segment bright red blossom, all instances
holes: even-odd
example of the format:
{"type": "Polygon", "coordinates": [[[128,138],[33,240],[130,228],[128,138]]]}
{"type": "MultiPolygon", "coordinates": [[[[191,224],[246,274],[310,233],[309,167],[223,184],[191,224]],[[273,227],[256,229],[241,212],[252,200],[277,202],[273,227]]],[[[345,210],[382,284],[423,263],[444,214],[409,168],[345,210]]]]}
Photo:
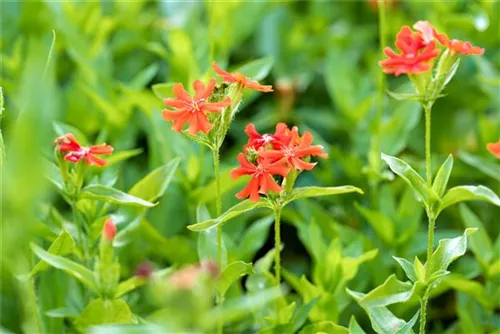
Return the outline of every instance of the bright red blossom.
{"type": "Polygon", "coordinates": [[[200,131],[206,134],[209,132],[212,126],[207,117],[207,112],[219,112],[224,108],[230,105],[230,98],[226,97],[223,101],[217,102],[208,102],[208,99],[211,95],[215,86],[215,79],[212,78],[206,87],[200,80],[196,80],[193,84],[195,95],[191,97],[182,84],[178,83],[173,86],[173,92],[177,98],[172,98],[164,99],[164,103],[175,110],[164,109],[162,113],[164,120],[173,121],[172,129],[179,133],[187,122],[189,125],[188,132],[194,136],[200,131]]]}
{"type": "Polygon", "coordinates": [[[258,133],[253,123],[251,123],[246,126],[245,130],[245,134],[249,137],[247,144],[243,147],[245,151],[250,148],[257,150],[266,145],[269,144],[274,148],[279,148],[283,143],[286,139],[287,135],[286,133],[289,132],[288,127],[283,123],[278,123],[276,126],[276,130],[274,134],[264,134],[262,135],[258,133]]]}
{"type": "Polygon", "coordinates": [[[397,76],[404,74],[417,74],[430,70],[432,65],[431,62],[433,60],[439,55],[440,51],[436,49],[436,45],[434,41],[429,41],[427,35],[423,36],[421,33],[412,31],[410,27],[406,26],[403,26],[397,35],[395,45],[400,52],[398,55],[395,51],[388,47],[384,48],[384,53],[388,58],[378,63],[382,66],[385,73],[391,73],[397,76]]]}
{"type": "Polygon", "coordinates": [[[500,139],[498,142],[494,143],[488,143],[487,146],[488,151],[492,154],[497,158],[500,159],[500,139]]]}
{"type": "Polygon", "coordinates": [[[244,175],[250,175],[252,178],[246,187],[235,196],[241,200],[249,196],[249,200],[255,202],[259,200],[259,193],[266,194],[270,190],[274,192],[280,192],[282,189],[271,176],[276,175],[280,175],[285,178],[288,175],[289,169],[285,164],[285,160],[281,160],[272,162],[268,160],[260,158],[257,162],[257,165],[250,163],[246,158],[244,154],[240,153],[237,158],[240,164],[240,167],[236,168],[231,171],[231,178],[236,179],[244,175]]]}
{"type": "Polygon", "coordinates": [[[113,151],[113,147],[104,143],[99,145],[95,145],[90,147],[81,146],[76,139],[72,134],[67,134],[57,138],[54,142],[54,145],[58,147],[59,151],[62,153],[66,153],[64,159],[71,162],[76,163],[83,159],[89,166],[94,165],[102,167],[106,165],[108,162],[95,156],[98,155],[110,155],[113,151]]]}
{"type": "Polygon", "coordinates": [[[438,33],[436,29],[427,21],[419,21],[414,24],[414,28],[422,34],[426,40],[431,40],[435,38],[439,43],[454,52],[459,53],[465,55],[480,55],[484,54],[484,49],[479,47],[472,46],[470,42],[462,41],[454,39],[450,40],[445,33],[438,33]]]}
{"type": "Polygon", "coordinates": [[[258,91],[265,92],[272,92],[273,90],[272,85],[262,85],[258,82],[250,79],[240,72],[230,73],[221,69],[216,62],[212,62],[212,66],[215,71],[225,82],[232,83],[237,83],[244,87],[258,91]]]}
{"type": "Polygon", "coordinates": [[[287,142],[283,143],[278,150],[263,150],[259,151],[259,156],[263,158],[270,159],[271,161],[282,160],[284,159],[288,163],[296,170],[312,170],[317,163],[310,163],[303,160],[302,159],[309,156],[317,156],[323,158],[327,158],[328,154],[324,153],[322,145],[317,145],[311,146],[314,138],[310,132],[306,131],[302,137],[299,136],[298,129],[297,127],[293,127],[290,132],[287,142]]]}

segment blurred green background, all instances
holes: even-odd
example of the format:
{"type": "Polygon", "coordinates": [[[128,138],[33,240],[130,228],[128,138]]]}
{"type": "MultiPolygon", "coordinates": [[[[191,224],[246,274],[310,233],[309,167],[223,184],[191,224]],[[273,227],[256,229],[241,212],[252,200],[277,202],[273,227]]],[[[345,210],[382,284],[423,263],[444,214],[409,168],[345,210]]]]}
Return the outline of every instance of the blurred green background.
{"type": "MultiPolygon", "coordinates": [[[[275,86],[274,94],[249,93],[245,98],[224,144],[222,156],[224,209],[238,202],[234,196],[245,180],[232,181],[228,172],[237,165],[235,157],[246,140],[242,129],[250,121],[262,132],[271,131],[279,120],[313,132],[317,143],[324,145],[330,159],[320,162],[313,172],[301,175],[297,184],[327,186],[352,184],[365,190],[365,196],[353,195],[301,202],[285,210],[283,232],[283,267],[293,275],[311,275],[313,268],[323,262],[317,250],[339,239],[344,254],[355,257],[373,248],[380,249],[376,258],[365,263],[347,287],[364,292],[383,282],[390,273],[399,272],[392,255],[408,258],[425,254],[426,230],[422,209],[401,180],[374,182],[368,158],[376,128],[381,60],[377,7],[368,1],[219,1],[213,2],[161,1],[3,1],[1,5],[1,80],[5,101],[1,124],[7,154],[2,163],[9,167],[2,180],[2,217],[1,328],[18,333],[29,318],[25,305],[36,302],[33,295],[13,276],[28,271],[33,260],[27,243],[54,239],[53,220],[68,218],[69,209],[44,178],[43,158],[53,160],[52,143],[56,136],[69,131],[88,143],[107,141],[125,159],[102,170],[101,179],[125,191],[150,171],[178,157],[182,159],[172,184],[144,220],[129,229],[119,250],[123,278],[130,277],[141,262],[149,260],[158,268],[197,262],[197,235],[184,228],[196,220],[196,207],[203,203],[213,210],[214,189],[211,153],[174,132],[161,116],[162,97],[168,95],[169,82],[181,82],[189,86],[194,79],[215,76],[209,64],[215,59],[222,67],[231,69],[256,59],[270,72],[261,82],[275,86]],[[383,219],[385,228],[376,227],[383,219]]],[[[386,40],[391,47],[401,26],[428,19],[439,31],[487,49],[483,57],[463,57],[458,73],[433,108],[432,140],[433,166],[437,168],[451,152],[456,158],[451,184],[484,184],[500,194],[500,163],[485,150],[486,144],[500,139],[500,3],[496,1],[397,1],[387,8],[386,40]]],[[[430,302],[430,326],[435,333],[484,333],[500,328],[500,275],[484,276],[485,260],[475,251],[453,265],[461,280],[481,285],[487,296],[450,284],[430,302]]],[[[418,170],[424,172],[423,114],[418,103],[391,100],[386,96],[383,107],[381,146],[383,153],[402,156],[418,170]]],[[[232,260],[255,261],[272,248],[271,220],[261,211],[235,219],[224,226],[226,246],[232,260]],[[258,219],[260,226],[252,245],[240,243],[258,219]]],[[[72,303],[75,282],[54,269],[41,274],[35,289],[42,312],[72,303]]],[[[370,324],[360,308],[346,295],[332,301],[316,319],[333,320],[345,326],[353,313],[368,333],[370,324]]],[[[474,203],[467,206],[484,226],[480,237],[491,239],[500,258],[500,209],[487,204],[474,203]]],[[[464,227],[464,208],[457,207],[444,213],[437,222],[437,238],[460,235],[464,227]]],[[[144,317],[153,309],[141,289],[128,299],[133,312],[144,317]]],[[[63,318],[44,316],[47,333],[64,332],[65,324],[63,318]]],[[[389,90],[409,90],[407,78],[386,78],[389,90]]],[[[242,320],[233,332],[254,332],[242,320]]],[[[408,316],[416,307],[396,311],[408,316]]],[[[292,286],[289,298],[301,299],[292,286]]],[[[121,222],[120,230],[130,222],[121,222]]]]}

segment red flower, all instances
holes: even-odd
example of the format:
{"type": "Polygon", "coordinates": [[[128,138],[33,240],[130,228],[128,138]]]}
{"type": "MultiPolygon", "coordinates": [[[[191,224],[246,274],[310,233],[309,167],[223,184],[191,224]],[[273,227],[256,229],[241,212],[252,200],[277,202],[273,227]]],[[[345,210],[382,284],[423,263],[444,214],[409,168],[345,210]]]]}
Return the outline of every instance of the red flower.
{"type": "Polygon", "coordinates": [[[261,135],[257,131],[254,124],[251,123],[246,126],[245,130],[245,134],[249,137],[247,144],[243,148],[245,150],[251,148],[257,150],[269,144],[274,148],[279,148],[283,143],[287,136],[284,132],[289,131],[285,123],[278,123],[276,126],[276,130],[273,135],[269,134],[265,134],[261,135]]]}
{"type": "Polygon", "coordinates": [[[236,168],[231,171],[231,178],[236,179],[244,175],[250,175],[252,178],[246,187],[235,196],[241,200],[249,196],[249,200],[255,202],[259,200],[259,193],[266,194],[270,190],[274,192],[280,192],[282,189],[271,176],[276,175],[280,175],[285,178],[288,174],[289,168],[285,165],[283,160],[279,160],[273,162],[266,159],[259,158],[256,165],[253,164],[247,161],[244,154],[240,153],[237,158],[240,164],[240,167],[236,168]]]}
{"type": "Polygon", "coordinates": [[[116,234],[117,230],[117,228],[115,224],[111,218],[107,218],[105,222],[103,228],[102,235],[106,240],[111,241],[113,240],[116,234]]]}
{"type": "Polygon", "coordinates": [[[500,159],[500,140],[496,143],[488,143],[487,146],[488,151],[492,154],[497,158],[500,159]]]}
{"type": "Polygon", "coordinates": [[[251,89],[258,91],[265,92],[272,92],[273,90],[272,85],[262,85],[256,81],[254,81],[247,77],[243,74],[239,72],[234,73],[230,73],[223,70],[213,61],[212,66],[215,71],[225,82],[232,83],[237,83],[242,86],[251,89]]]}
{"type": "Polygon", "coordinates": [[[211,95],[215,86],[215,79],[212,78],[206,87],[200,80],[194,81],[193,86],[196,94],[192,97],[190,96],[182,84],[178,83],[173,86],[173,92],[177,98],[164,99],[164,103],[168,106],[176,109],[176,111],[165,109],[162,113],[164,119],[170,121],[174,121],[172,128],[175,132],[180,132],[185,124],[189,123],[188,132],[195,136],[200,130],[205,134],[209,132],[212,127],[207,116],[207,112],[219,112],[224,108],[230,105],[230,98],[226,97],[223,101],[217,102],[206,102],[211,95]]]}
{"type": "Polygon", "coordinates": [[[98,155],[110,155],[113,151],[113,147],[104,143],[99,145],[95,145],[90,147],[85,147],[80,145],[72,134],[67,134],[57,138],[54,142],[54,145],[58,146],[59,151],[62,153],[66,153],[64,159],[71,162],[76,163],[83,159],[89,166],[94,165],[102,167],[106,165],[108,162],[95,156],[98,155]]]}
{"type": "Polygon", "coordinates": [[[382,66],[385,73],[392,73],[397,76],[401,74],[416,74],[428,71],[431,69],[431,61],[439,55],[440,51],[436,49],[436,45],[434,41],[429,41],[428,35],[413,31],[407,26],[403,26],[397,35],[395,45],[400,52],[402,53],[398,54],[389,47],[384,48],[384,53],[388,58],[378,63],[382,66]]]}
{"type": "Polygon", "coordinates": [[[322,145],[317,145],[311,146],[314,138],[310,132],[306,131],[302,137],[299,136],[297,127],[293,127],[289,132],[290,133],[288,141],[281,146],[279,150],[263,150],[259,151],[259,156],[272,161],[280,160],[281,162],[283,159],[288,162],[291,166],[297,170],[312,170],[317,163],[310,163],[303,160],[302,159],[308,156],[317,156],[323,158],[327,158],[328,154],[324,153],[322,145]]]}
{"type": "Polygon", "coordinates": [[[445,33],[438,33],[436,29],[427,21],[417,21],[414,26],[415,29],[420,32],[424,35],[424,39],[429,40],[434,38],[442,45],[454,52],[466,55],[480,55],[484,54],[484,49],[479,47],[472,46],[471,43],[453,39],[451,41],[445,33]]]}

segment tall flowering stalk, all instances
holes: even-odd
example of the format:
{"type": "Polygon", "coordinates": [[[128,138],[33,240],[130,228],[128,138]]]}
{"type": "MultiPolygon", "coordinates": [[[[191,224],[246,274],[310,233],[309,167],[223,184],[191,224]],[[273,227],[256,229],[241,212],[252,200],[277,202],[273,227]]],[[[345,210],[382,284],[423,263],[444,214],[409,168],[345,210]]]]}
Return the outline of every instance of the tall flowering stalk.
{"type": "Polygon", "coordinates": [[[311,133],[306,131],[301,137],[297,127],[288,128],[286,124],[279,123],[274,134],[266,134],[260,135],[253,124],[247,125],[245,132],[249,137],[248,142],[244,147],[244,152],[238,155],[238,161],[241,166],[232,170],[231,176],[235,179],[245,175],[252,177],[247,186],[235,196],[240,199],[244,199],[248,197],[251,202],[258,202],[262,194],[270,200],[275,218],[275,276],[277,285],[281,280],[281,272],[280,249],[281,244],[280,229],[280,223],[281,211],[284,205],[284,198],[291,193],[295,180],[300,172],[312,170],[316,164],[309,161],[312,156],[327,158],[327,154],[323,152],[323,147],[318,145],[312,145],[313,137],[311,133]]]}
{"type": "MultiPolygon", "coordinates": [[[[215,197],[216,215],[220,216],[222,212],[222,205],[220,185],[220,150],[232,121],[237,111],[242,98],[243,90],[246,88],[262,92],[273,92],[272,86],[264,85],[252,80],[241,73],[230,73],[220,68],[214,61],[212,66],[215,71],[224,81],[226,85],[216,85],[216,80],[212,77],[206,86],[198,79],[192,84],[195,93],[192,97],[184,88],[182,84],[174,84],[173,89],[176,98],[167,99],[163,101],[169,109],[163,110],[163,118],[168,121],[173,121],[172,129],[177,132],[181,132],[189,138],[210,148],[213,158],[216,192],[215,197]],[[182,130],[187,123],[187,130],[182,130]]],[[[222,257],[222,228],[217,226],[217,261],[219,268],[224,269],[222,257]]],[[[219,294],[217,300],[220,305],[223,301],[223,296],[219,294]]],[[[218,332],[223,332],[220,326],[218,332]]]]}
{"type": "MultiPolygon", "coordinates": [[[[421,191],[428,219],[428,234],[426,275],[426,280],[431,279],[431,260],[433,255],[434,235],[435,222],[440,210],[440,201],[444,202],[446,195],[442,198],[453,162],[447,164],[448,160],[439,172],[433,186],[433,181],[431,161],[431,115],[432,107],[444,88],[452,78],[458,68],[460,55],[480,55],[484,54],[484,49],[473,46],[468,42],[460,41],[454,39],[450,40],[446,34],[440,33],[427,21],[418,21],[413,25],[414,31],[408,26],[403,26],[397,35],[395,45],[398,52],[388,47],[384,48],[384,54],[388,57],[379,63],[384,72],[398,76],[405,73],[412,82],[415,89],[415,94],[390,94],[397,99],[410,99],[419,101],[422,105],[425,112],[425,149],[426,171],[426,187],[421,191]],[[435,67],[435,60],[441,55],[435,67]],[[444,53],[438,46],[444,47],[444,53]],[[435,68],[434,74],[431,72],[435,68]]],[[[420,314],[420,334],[425,333],[426,311],[430,289],[433,286],[429,284],[420,298],[421,305],[420,314]]],[[[399,170],[389,163],[392,170],[396,169],[396,173],[406,177],[405,173],[399,170]]],[[[416,188],[412,181],[407,178],[405,179],[416,188]]],[[[394,161],[388,157],[386,161],[394,161]]]]}

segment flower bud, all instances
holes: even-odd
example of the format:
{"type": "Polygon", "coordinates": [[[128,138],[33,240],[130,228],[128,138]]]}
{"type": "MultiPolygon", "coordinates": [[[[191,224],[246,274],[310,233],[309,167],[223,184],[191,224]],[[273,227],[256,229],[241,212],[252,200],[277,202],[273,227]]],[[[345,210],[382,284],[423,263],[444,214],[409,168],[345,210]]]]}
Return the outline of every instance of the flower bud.
{"type": "Polygon", "coordinates": [[[153,272],[153,267],[151,263],[147,261],[144,261],[140,263],[136,270],[135,275],[138,277],[145,279],[149,279],[151,276],[153,272]]]}
{"type": "Polygon", "coordinates": [[[102,237],[107,240],[109,241],[113,241],[117,231],[117,228],[115,224],[111,218],[108,218],[105,222],[103,228],[102,237]]]}

